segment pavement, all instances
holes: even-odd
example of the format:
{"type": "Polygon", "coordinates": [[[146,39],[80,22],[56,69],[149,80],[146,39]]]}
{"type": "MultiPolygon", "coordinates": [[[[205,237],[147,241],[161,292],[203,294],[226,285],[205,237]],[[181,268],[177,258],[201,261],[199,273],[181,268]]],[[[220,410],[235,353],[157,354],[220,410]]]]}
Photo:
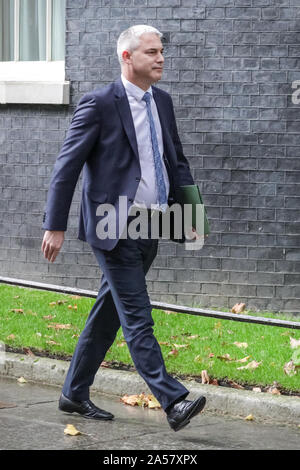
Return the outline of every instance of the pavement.
{"type": "Polygon", "coordinates": [[[79,415],[63,413],[58,410],[59,387],[28,382],[23,384],[18,383],[16,379],[0,377],[0,384],[0,444],[0,450],[127,450],[174,450],[179,455],[180,451],[219,450],[271,450],[275,449],[290,450],[300,449],[300,430],[296,431],[293,427],[252,422],[226,416],[220,416],[204,411],[196,417],[182,430],[176,433],[170,428],[161,409],[152,410],[135,406],[123,405],[118,397],[92,392],[91,399],[99,406],[113,413],[116,417],[111,421],[101,421],[87,420],[79,415]],[[64,430],[68,424],[72,424],[83,434],[76,436],[65,435],[64,430]]]}
{"type": "Polygon", "coordinates": [[[105,422],[88,420],[79,415],[63,413],[58,410],[58,400],[69,363],[58,360],[11,353],[7,352],[0,362],[0,450],[7,450],[143,450],[189,450],[193,451],[208,450],[279,450],[300,450],[300,397],[274,396],[268,393],[258,393],[200,384],[193,381],[182,381],[190,391],[188,399],[193,399],[201,394],[206,396],[207,404],[202,413],[196,417],[182,430],[176,433],[168,425],[164,411],[125,405],[119,400],[123,394],[151,393],[137,373],[110,369],[100,367],[91,390],[91,400],[101,408],[111,412],[116,416],[114,420],[105,422]],[[63,434],[67,424],[72,424],[82,433],[76,437],[63,434]],[[18,383],[18,377],[24,377],[27,382],[18,383]],[[244,420],[250,413],[253,417],[252,421],[244,420]]]}

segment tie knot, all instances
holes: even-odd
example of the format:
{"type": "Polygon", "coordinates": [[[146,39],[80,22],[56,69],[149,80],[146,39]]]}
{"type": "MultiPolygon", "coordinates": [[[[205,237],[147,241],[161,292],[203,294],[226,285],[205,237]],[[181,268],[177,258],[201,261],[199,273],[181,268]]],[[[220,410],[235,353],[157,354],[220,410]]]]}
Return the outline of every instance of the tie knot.
{"type": "Polygon", "coordinates": [[[149,92],[146,92],[143,97],[142,100],[144,100],[147,104],[150,103],[151,95],[149,92]]]}

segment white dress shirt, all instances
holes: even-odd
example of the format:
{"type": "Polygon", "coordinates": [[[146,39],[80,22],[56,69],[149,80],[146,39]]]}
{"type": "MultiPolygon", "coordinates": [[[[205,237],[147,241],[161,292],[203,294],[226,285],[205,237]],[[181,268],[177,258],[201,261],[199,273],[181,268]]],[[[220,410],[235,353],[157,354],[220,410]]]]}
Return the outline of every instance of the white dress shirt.
{"type": "MultiPolygon", "coordinates": [[[[134,201],[134,206],[152,208],[158,208],[158,193],[156,185],[156,179],[152,145],[150,127],[146,106],[146,102],[142,100],[145,91],[127,80],[122,74],[121,79],[126,91],[132,115],[136,135],[141,171],[141,178],[134,201]]],[[[151,95],[151,109],[154,121],[158,142],[161,158],[164,153],[162,131],[155,101],[152,95],[152,87],[147,90],[151,95]]],[[[169,194],[169,180],[166,168],[162,157],[162,165],[167,194],[169,194]]]]}

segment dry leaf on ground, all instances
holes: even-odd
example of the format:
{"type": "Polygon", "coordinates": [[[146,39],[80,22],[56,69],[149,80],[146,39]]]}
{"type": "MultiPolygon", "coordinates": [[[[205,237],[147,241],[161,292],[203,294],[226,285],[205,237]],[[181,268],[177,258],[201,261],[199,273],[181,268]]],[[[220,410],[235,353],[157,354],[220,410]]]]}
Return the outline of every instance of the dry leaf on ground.
{"type": "Polygon", "coordinates": [[[20,383],[27,383],[27,381],[24,377],[20,377],[16,380],[20,383]]]}
{"type": "Polygon", "coordinates": [[[245,342],[234,342],[233,344],[240,348],[247,348],[248,346],[249,345],[245,342]]]}
{"type": "Polygon", "coordinates": [[[267,392],[272,394],[275,395],[281,395],[281,394],[277,387],[275,386],[270,386],[267,390],[267,392]]]}
{"type": "Polygon", "coordinates": [[[173,345],[176,349],[183,348],[187,348],[191,345],[187,344],[181,344],[183,345],[177,344],[173,344],[173,345]]]}
{"type": "Polygon", "coordinates": [[[74,425],[70,424],[67,424],[66,428],[64,430],[64,434],[74,436],[82,434],[79,430],[76,429],[74,425]]]}
{"type": "Polygon", "coordinates": [[[14,308],[16,309],[11,309],[10,311],[15,313],[22,314],[24,313],[24,310],[19,308],[14,308]]]}
{"type": "Polygon", "coordinates": [[[227,382],[231,385],[230,386],[236,389],[243,389],[245,388],[241,385],[231,380],[230,380],[227,382]]]}
{"type": "Polygon", "coordinates": [[[168,356],[172,356],[176,357],[177,356],[179,351],[176,349],[171,350],[168,354],[168,356]]]}
{"type": "Polygon", "coordinates": [[[235,362],[244,363],[248,361],[251,356],[247,356],[241,359],[235,360],[235,362]]]}
{"type": "Polygon", "coordinates": [[[207,383],[208,385],[210,380],[207,372],[207,370],[202,370],[201,374],[202,384],[206,384],[207,383]]]}
{"type": "Polygon", "coordinates": [[[23,347],[23,351],[28,355],[34,357],[35,357],[35,354],[30,350],[31,349],[27,347],[23,347]]]}
{"type": "Polygon", "coordinates": [[[252,361],[245,366],[238,367],[237,370],[248,369],[254,369],[258,367],[262,362],[263,361],[257,362],[253,360],[254,361],[252,361]]]}
{"type": "Polygon", "coordinates": [[[253,415],[251,414],[249,414],[246,418],[245,416],[245,420],[249,421],[253,421],[254,419],[253,415]]]}
{"type": "Polygon", "coordinates": [[[51,320],[55,318],[56,316],[55,314],[54,316],[50,314],[50,315],[43,316],[43,319],[47,320],[51,320]]]}
{"type": "Polygon", "coordinates": [[[245,303],[238,303],[234,305],[231,310],[232,313],[236,313],[236,314],[240,313],[245,309],[246,305],[245,303]]]}
{"type": "Polygon", "coordinates": [[[300,347],[300,338],[299,340],[293,339],[295,338],[290,337],[290,345],[292,349],[296,349],[296,348],[300,347]]]}
{"type": "Polygon", "coordinates": [[[257,393],[261,393],[262,391],[260,387],[255,387],[251,390],[257,393]]]}
{"type": "Polygon", "coordinates": [[[11,335],[7,336],[6,340],[7,338],[7,340],[11,340],[15,339],[15,335],[13,334],[9,334],[11,335]]]}
{"type": "Polygon", "coordinates": [[[285,374],[289,375],[287,376],[292,376],[296,374],[297,373],[296,371],[294,362],[291,360],[285,364],[283,369],[284,369],[285,374]]]}
{"type": "Polygon", "coordinates": [[[233,360],[227,352],[226,354],[220,356],[216,356],[218,357],[216,358],[227,361],[231,361],[233,360]]]}
{"type": "Polygon", "coordinates": [[[47,340],[46,343],[52,345],[61,345],[61,343],[58,343],[53,340],[47,340]]]}
{"type": "Polygon", "coordinates": [[[60,329],[71,329],[71,324],[50,324],[46,327],[51,328],[53,328],[57,330],[60,329]]]}
{"type": "Polygon", "coordinates": [[[143,394],[129,395],[124,395],[120,400],[125,404],[132,406],[138,406],[147,407],[153,409],[157,408],[161,408],[160,404],[152,394],[147,394],[141,393],[143,394]]]}

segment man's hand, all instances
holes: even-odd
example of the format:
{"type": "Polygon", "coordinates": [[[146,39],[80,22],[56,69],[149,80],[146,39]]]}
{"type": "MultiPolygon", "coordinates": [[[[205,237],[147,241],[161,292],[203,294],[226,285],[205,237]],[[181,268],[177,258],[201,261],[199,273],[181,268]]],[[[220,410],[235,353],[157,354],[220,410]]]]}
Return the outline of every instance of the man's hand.
{"type": "Polygon", "coordinates": [[[44,256],[44,257],[49,260],[47,261],[54,262],[63,244],[64,240],[64,231],[50,231],[46,230],[43,239],[41,250],[43,252],[44,256]]]}
{"type": "Polygon", "coordinates": [[[207,235],[199,235],[194,227],[190,227],[187,231],[186,235],[187,239],[194,240],[199,240],[203,238],[204,240],[204,237],[208,237],[208,233],[207,235]]]}

